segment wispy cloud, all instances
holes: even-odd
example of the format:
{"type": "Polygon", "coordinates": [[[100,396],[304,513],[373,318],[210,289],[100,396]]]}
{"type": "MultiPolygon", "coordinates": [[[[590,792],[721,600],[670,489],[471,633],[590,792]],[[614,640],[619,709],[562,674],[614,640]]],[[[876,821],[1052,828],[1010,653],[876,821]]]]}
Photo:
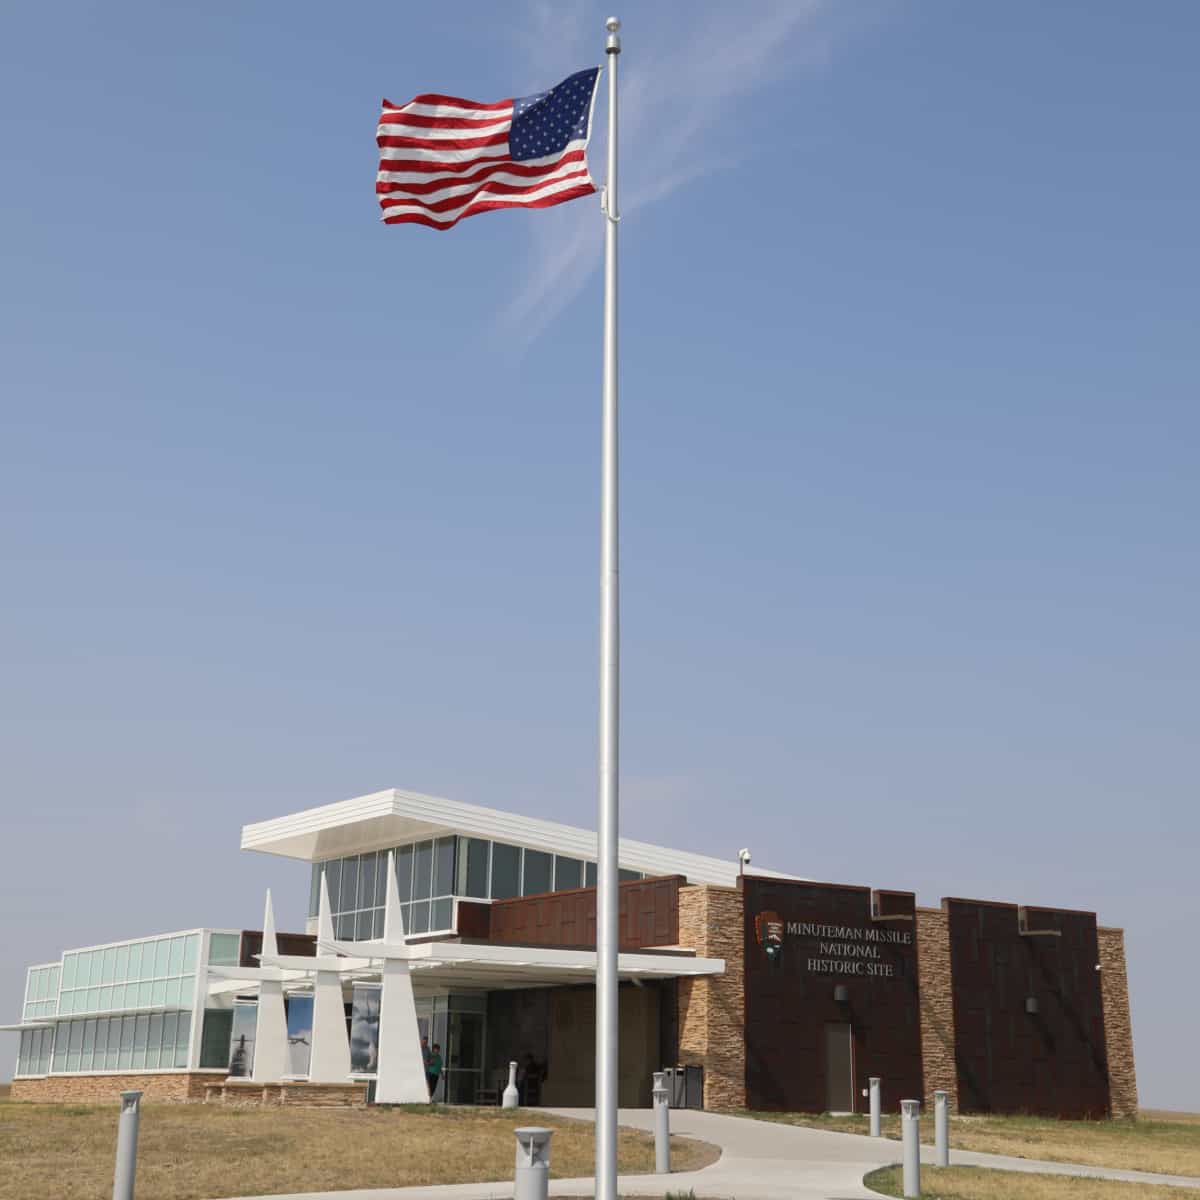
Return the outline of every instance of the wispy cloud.
{"type": "MultiPolygon", "coordinates": [[[[834,33],[828,19],[832,0],[774,0],[741,8],[735,17],[727,5],[674,8],[673,19],[645,27],[640,19],[634,26],[636,52],[621,64],[621,211],[626,214],[661,201],[688,184],[732,166],[749,153],[735,136],[738,102],[800,69],[820,68],[829,60],[834,33]]],[[[578,293],[600,262],[603,228],[595,200],[584,200],[547,211],[531,224],[528,269],[501,318],[499,331],[510,345],[528,346],[578,293]]],[[[593,6],[578,2],[534,0],[514,34],[522,69],[539,80],[597,56],[602,32],[593,6]]],[[[601,96],[598,101],[590,157],[597,183],[603,176],[605,125],[601,96]]]]}

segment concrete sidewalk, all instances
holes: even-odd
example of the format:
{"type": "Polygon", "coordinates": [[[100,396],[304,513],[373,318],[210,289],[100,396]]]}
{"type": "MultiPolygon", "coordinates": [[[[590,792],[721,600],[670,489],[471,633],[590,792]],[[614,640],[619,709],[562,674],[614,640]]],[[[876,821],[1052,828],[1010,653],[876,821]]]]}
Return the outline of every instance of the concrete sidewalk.
{"type": "MultiPolygon", "coordinates": [[[[621,1176],[621,1195],[652,1197],[693,1189],[698,1197],[737,1200],[868,1200],[879,1195],[862,1186],[862,1177],[869,1169],[901,1161],[900,1142],[692,1110],[675,1110],[671,1112],[672,1133],[707,1141],[722,1148],[719,1161],[703,1170],[668,1175],[621,1176]]],[[[952,1164],[1200,1188],[1200,1179],[1032,1160],[951,1149],[952,1164]]],[[[389,1188],[303,1194],[303,1200],[505,1200],[513,1195],[512,1180],[502,1182],[409,1188],[389,1188]]],[[[551,1196],[592,1196],[592,1179],[551,1180],[551,1196]]],[[[653,1128],[653,1113],[650,1109],[620,1110],[620,1124],[650,1132],[653,1128]]],[[[592,1110],[544,1110],[561,1117],[593,1120],[592,1110]]],[[[299,1197],[274,1197],[240,1198],[244,1200],[299,1200],[299,1197]]],[[[922,1147],[922,1160],[932,1162],[932,1147],[922,1147]]]]}

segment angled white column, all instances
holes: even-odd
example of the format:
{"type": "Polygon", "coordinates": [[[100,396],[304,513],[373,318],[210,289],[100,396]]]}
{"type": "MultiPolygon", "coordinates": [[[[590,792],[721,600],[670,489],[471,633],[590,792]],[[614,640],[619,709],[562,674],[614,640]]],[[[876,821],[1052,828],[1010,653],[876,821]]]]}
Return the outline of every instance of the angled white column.
{"type": "Polygon", "coordinates": [[[349,1037],[346,1025],[341,981],[337,968],[340,962],[337,958],[330,959],[321,949],[335,941],[326,877],[321,872],[318,935],[317,969],[315,973],[312,1042],[309,1078],[311,1082],[344,1083],[348,1081],[351,1066],[349,1037]]]}
{"type": "MultiPolygon", "coordinates": [[[[252,1077],[255,1082],[278,1082],[287,1070],[287,1028],[284,1004],[282,977],[278,971],[264,972],[260,980],[256,1027],[254,1063],[252,1077]]],[[[277,956],[278,951],[271,894],[268,888],[263,925],[263,938],[261,962],[277,956]]]]}
{"type": "Polygon", "coordinates": [[[394,868],[393,851],[388,852],[384,945],[371,951],[383,959],[376,1103],[426,1103],[429,1099],[408,959],[409,955],[394,868]]]}

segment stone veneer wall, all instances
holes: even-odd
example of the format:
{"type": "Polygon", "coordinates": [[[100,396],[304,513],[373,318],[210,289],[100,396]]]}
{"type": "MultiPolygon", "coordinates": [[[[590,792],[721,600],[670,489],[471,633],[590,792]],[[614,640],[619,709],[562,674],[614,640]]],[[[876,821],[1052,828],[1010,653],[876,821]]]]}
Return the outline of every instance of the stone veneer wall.
{"type": "Polygon", "coordinates": [[[173,1101],[205,1100],[205,1086],[224,1079],[226,1072],[219,1070],[210,1071],[109,1074],[56,1075],[13,1079],[10,1095],[11,1100],[42,1102],[91,1102],[118,1101],[123,1090],[141,1090],[145,1099],[173,1101]]]}
{"type": "Polygon", "coordinates": [[[948,915],[944,910],[918,907],[916,913],[918,980],[924,1088],[923,1108],[932,1113],[935,1090],[947,1091],[950,1111],[958,1111],[958,1101],[952,978],[948,915]]]}
{"type": "Polygon", "coordinates": [[[706,1108],[746,1107],[745,1066],[744,919],[741,893],[734,889],[705,885],[681,887],[679,894],[679,945],[693,948],[698,956],[725,959],[724,975],[678,979],[679,1062],[683,1064],[698,1064],[704,1067],[704,1104],[706,1108]]]}
{"type": "Polygon", "coordinates": [[[1138,1100],[1124,944],[1124,930],[1114,928],[1098,927],[1098,935],[1104,1027],[1110,1091],[1110,1113],[1115,1118],[1136,1118],[1138,1114],[1138,1100]]]}

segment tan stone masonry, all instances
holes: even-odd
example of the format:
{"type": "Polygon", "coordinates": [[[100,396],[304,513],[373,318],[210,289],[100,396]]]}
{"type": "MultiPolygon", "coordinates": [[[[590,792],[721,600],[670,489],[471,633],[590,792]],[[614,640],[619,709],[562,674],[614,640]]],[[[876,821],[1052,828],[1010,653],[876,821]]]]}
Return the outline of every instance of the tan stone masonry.
{"type": "Polygon", "coordinates": [[[205,1097],[205,1085],[225,1079],[225,1071],[213,1071],[54,1075],[13,1080],[10,1096],[14,1100],[42,1102],[90,1102],[118,1101],[123,1090],[141,1090],[145,1099],[175,1101],[202,1101],[205,1097]]]}
{"type": "Polygon", "coordinates": [[[1124,931],[1116,928],[1099,927],[1097,931],[1101,972],[1101,987],[1107,1060],[1109,1075],[1111,1116],[1118,1118],[1135,1118],[1138,1114],[1138,1100],[1124,944],[1124,931]]]}
{"type": "Polygon", "coordinates": [[[948,915],[944,910],[918,907],[916,911],[921,1044],[924,1082],[923,1109],[932,1112],[935,1090],[948,1092],[951,1112],[958,1110],[954,1014],[948,915]]]}
{"type": "Polygon", "coordinates": [[[679,895],[679,944],[694,948],[699,956],[725,959],[724,975],[679,980],[679,1062],[702,1065],[704,1069],[704,1104],[706,1108],[746,1106],[745,1073],[744,921],[742,895],[735,889],[706,885],[681,887],[679,895]]]}

